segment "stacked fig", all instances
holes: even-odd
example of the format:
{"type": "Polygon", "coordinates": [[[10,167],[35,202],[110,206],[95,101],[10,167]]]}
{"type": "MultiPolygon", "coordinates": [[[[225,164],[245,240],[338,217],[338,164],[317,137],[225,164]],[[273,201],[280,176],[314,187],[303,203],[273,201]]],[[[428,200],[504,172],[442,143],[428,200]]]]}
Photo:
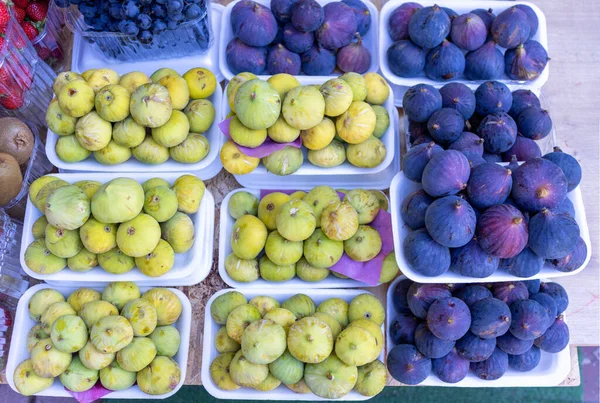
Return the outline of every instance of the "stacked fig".
{"type": "MultiPolygon", "coordinates": [[[[236,220],[231,235],[231,245],[233,252],[226,258],[224,265],[228,275],[236,282],[252,282],[259,278],[271,282],[282,282],[291,280],[296,276],[307,282],[318,282],[326,279],[331,273],[338,277],[346,277],[328,269],[340,261],[344,253],[351,259],[358,262],[368,262],[377,256],[382,248],[382,240],[378,231],[371,224],[381,209],[387,210],[387,200],[381,191],[358,189],[344,191],[325,186],[317,186],[307,193],[298,190],[290,195],[279,192],[270,193],[260,200],[250,193],[243,191],[233,194],[229,201],[228,212],[236,220]],[[264,254],[258,259],[264,249],[264,254]]],[[[390,282],[399,271],[393,251],[384,258],[380,279],[381,283],[390,282]]]]}
{"type": "Polygon", "coordinates": [[[538,274],[546,264],[560,271],[571,272],[582,266],[587,257],[587,247],[580,235],[573,205],[567,195],[579,185],[582,172],[577,160],[559,149],[542,157],[534,155],[520,166],[513,151],[518,128],[524,139],[544,137],[552,126],[546,124],[548,115],[537,106],[527,107],[518,114],[517,124],[507,112],[521,106],[521,101],[515,102],[508,88],[497,82],[483,83],[475,93],[476,109],[489,114],[479,124],[478,135],[462,131],[464,124],[463,98],[457,97],[453,107],[442,108],[442,97],[434,87],[420,85],[410,88],[404,100],[405,111],[412,120],[424,120],[436,109],[426,123],[433,141],[422,143],[410,149],[403,161],[403,170],[406,178],[422,184],[422,188],[411,193],[403,200],[400,214],[405,225],[412,230],[404,240],[403,249],[406,260],[413,270],[421,275],[435,277],[449,270],[466,277],[486,278],[499,269],[517,277],[526,278],[538,274]],[[483,149],[498,153],[512,153],[512,162],[506,167],[482,158],[483,149]]]}
{"type": "Polygon", "coordinates": [[[253,73],[245,72],[234,76],[227,88],[227,96],[231,109],[229,129],[230,140],[225,143],[220,152],[220,157],[225,169],[232,174],[241,175],[249,173],[258,167],[261,158],[244,154],[238,146],[254,149],[262,147],[262,163],[269,172],[279,176],[292,174],[300,169],[304,161],[304,153],[296,142],[301,138],[302,145],[308,149],[308,161],[314,165],[325,168],[337,167],[347,160],[351,165],[361,168],[373,168],[379,166],[386,158],[387,150],[380,138],[386,134],[390,121],[389,113],[383,105],[389,97],[389,86],[381,76],[375,73],[368,73],[363,76],[356,73],[347,73],[337,78],[333,78],[320,85],[302,85],[294,76],[282,73],[272,76],[266,81],[259,79],[253,73]]]}
{"type": "Polygon", "coordinates": [[[281,302],[269,296],[256,296],[248,302],[245,295],[236,291],[231,291],[217,297],[210,307],[212,318],[218,325],[222,325],[215,338],[215,347],[219,354],[210,364],[210,375],[215,385],[221,390],[232,391],[244,387],[266,392],[279,388],[282,383],[294,392],[302,394],[311,393],[326,399],[340,399],[353,390],[364,396],[375,396],[383,390],[387,380],[385,365],[378,358],[385,346],[381,327],[385,318],[384,308],[376,297],[368,293],[361,294],[349,301],[339,298],[326,299],[318,305],[306,294],[296,294],[281,302]]]}
{"type": "Polygon", "coordinates": [[[539,21],[535,11],[527,4],[517,4],[506,9],[496,16],[492,10],[476,9],[460,16],[451,9],[435,5],[427,7],[412,2],[402,4],[391,13],[388,22],[388,33],[393,42],[387,52],[387,60],[392,73],[401,77],[416,77],[425,74],[430,80],[445,81],[464,78],[471,80],[492,80],[507,77],[512,80],[525,81],[535,80],[544,70],[549,59],[546,49],[537,41],[533,39],[538,30],[539,21]]]}
{"type": "Polygon", "coordinates": [[[27,248],[24,256],[27,267],[36,273],[46,275],[57,273],[67,267],[76,272],[87,272],[99,265],[106,272],[117,275],[127,273],[137,266],[141,273],[150,277],[162,276],[171,270],[175,262],[175,253],[186,253],[194,244],[194,224],[188,214],[197,213],[205,191],[204,182],[192,175],[182,175],[172,185],[161,178],[152,178],[142,184],[133,179],[124,177],[114,179],[102,184],[96,181],[84,180],[71,184],[59,178],[48,175],[35,180],[30,186],[29,195],[32,204],[43,213],[33,224],[32,231],[34,240],[27,248]]]}
{"type": "Polygon", "coordinates": [[[369,31],[371,24],[371,16],[368,8],[361,0],[347,0],[331,2],[322,7],[316,0],[271,0],[270,8],[251,0],[241,0],[231,9],[230,22],[235,37],[228,44],[226,50],[226,59],[228,66],[233,73],[250,72],[256,75],[285,73],[297,76],[302,72],[308,75],[331,75],[337,67],[344,72],[366,73],[371,64],[371,53],[361,40],[369,31]]]}
{"type": "Polygon", "coordinates": [[[81,288],[71,293],[65,301],[65,295],[54,289],[46,288],[37,291],[31,298],[28,306],[31,319],[36,322],[27,335],[27,350],[31,356],[16,367],[14,374],[14,384],[21,395],[31,396],[51,387],[57,377],[65,388],[73,392],[85,392],[98,385],[113,391],[127,390],[136,383],[141,391],[150,395],[167,394],[177,387],[180,381],[180,367],[173,359],[180,347],[180,335],[175,325],[182,312],[182,305],[177,295],[167,288],[153,288],[142,294],[136,284],[129,282],[115,282],[107,285],[102,292],[88,288],[81,288]]]}
{"type": "Polygon", "coordinates": [[[399,282],[394,288],[392,301],[396,315],[390,326],[390,336],[395,346],[388,352],[387,367],[393,377],[404,384],[415,385],[424,381],[432,373],[444,383],[456,383],[462,381],[471,370],[479,379],[491,381],[499,379],[510,369],[521,372],[532,371],[538,366],[544,354],[556,354],[567,348],[569,341],[569,329],[562,316],[568,305],[568,296],[563,287],[556,283],[546,283],[535,280],[486,284],[419,284],[406,279],[399,282]]]}
{"type": "Polygon", "coordinates": [[[93,153],[94,160],[104,165],[115,165],[124,163],[132,157],[144,164],[154,165],[164,163],[171,159],[176,162],[186,164],[196,163],[206,158],[210,147],[207,138],[202,134],[209,130],[215,118],[215,108],[208,98],[216,91],[217,82],[213,72],[204,68],[192,68],[182,76],[170,68],[159,69],[149,77],[142,72],[133,72],[120,76],[113,70],[104,68],[87,70],[81,74],[70,72],[60,73],[55,80],[53,87],[56,97],[47,108],[46,121],[49,129],[59,136],[54,147],[57,155],[63,162],[74,163],[86,160],[93,153]]]}
{"type": "Polygon", "coordinates": [[[512,93],[506,85],[497,81],[489,81],[481,84],[474,92],[462,83],[449,83],[438,89],[426,84],[419,84],[409,88],[403,99],[404,114],[408,117],[408,129],[411,146],[434,142],[443,148],[459,150],[464,154],[472,165],[476,166],[484,162],[511,162],[514,156],[519,162],[543,156],[537,141],[547,138],[552,132],[553,123],[548,110],[542,108],[539,98],[530,90],[517,90],[512,93]]]}

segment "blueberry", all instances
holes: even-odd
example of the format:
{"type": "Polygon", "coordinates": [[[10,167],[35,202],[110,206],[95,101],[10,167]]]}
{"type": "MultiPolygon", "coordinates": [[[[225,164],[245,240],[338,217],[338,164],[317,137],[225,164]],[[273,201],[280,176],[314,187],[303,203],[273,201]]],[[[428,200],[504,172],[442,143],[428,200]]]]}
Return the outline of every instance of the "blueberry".
{"type": "Polygon", "coordinates": [[[178,13],[176,14],[172,14],[168,16],[168,20],[178,23],[182,22],[184,20],[184,16],[182,13],[178,13]]]}
{"type": "Polygon", "coordinates": [[[164,5],[166,4],[168,0],[156,0],[154,1],[158,4],[164,5]]]}
{"type": "Polygon", "coordinates": [[[167,26],[169,30],[176,30],[179,26],[179,22],[177,21],[176,21],[171,20],[167,21],[167,26]]]}
{"type": "Polygon", "coordinates": [[[184,11],[184,15],[186,20],[193,20],[197,18],[201,15],[202,12],[199,6],[195,4],[192,4],[185,7],[184,11]]]}
{"type": "Polygon", "coordinates": [[[166,18],[167,16],[167,11],[165,6],[158,4],[154,4],[152,7],[152,12],[155,18],[162,19],[166,18]]]}
{"type": "Polygon", "coordinates": [[[153,0],[139,0],[142,5],[151,5],[153,1],[153,0]]]}
{"type": "Polygon", "coordinates": [[[111,4],[108,11],[110,16],[111,16],[114,18],[120,19],[121,17],[121,5],[119,4],[111,4]]]}
{"type": "Polygon", "coordinates": [[[167,11],[169,15],[177,14],[181,12],[183,9],[183,1],[179,0],[168,0],[167,5],[167,11]]]}
{"type": "Polygon", "coordinates": [[[137,26],[142,30],[147,30],[151,27],[152,23],[152,18],[147,14],[139,14],[137,18],[136,19],[137,26]]]}
{"type": "Polygon", "coordinates": [[[132,0],[126,0],[126,1],[122,3],[122,12],[125,17],[131,19],[137,17],[140,12],[140,9],[136,1],[132,0]]]}
{"type": "Polygon", "coordinates": [[[114,4],[120,4],[121,2],[121,0],[109,0],[109,3],[114,4]]]}
{"type": "Polygon", "coordinates": [[[161,34],[167,30],[167,26],[163,21],[159,20],[155,20],[152,24],[152,28],[151,28],[153,35],[157,36],[161,34]]]}
{"type": "Polygon", "coordinates": [[[138,39],[141,43],[145,44],[149,44],[152,42],[153,38],[153,36],[151,32],[147,30],[142,30],[138,35],[138,39]]]}
{"type": "Polygon", "coordinates": [[[128,21],[122,26],[121,27],[121,32],[127,35],[134,36],[138,34],[139,30],[135,23],[131,22],[132,21],[128,21]]]}
{"type": "Polygon", "coordinates": [[[103,12],[107,12],[109,10],[110,4],[111,3],[106,2],[102,2],[100,6],[100,10],[103,12]]]}

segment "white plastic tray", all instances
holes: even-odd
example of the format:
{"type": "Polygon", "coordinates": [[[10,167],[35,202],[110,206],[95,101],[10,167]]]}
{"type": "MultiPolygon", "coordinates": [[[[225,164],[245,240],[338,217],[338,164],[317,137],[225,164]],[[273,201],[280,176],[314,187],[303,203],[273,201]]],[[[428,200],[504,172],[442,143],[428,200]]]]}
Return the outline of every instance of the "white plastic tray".
{"type": "MultiPolygon", "coordinates": [[[[220,108],[222,104],[223,93],[219,84],[214,92],[208,99],[213,103],[215,110],[215,119],[212,125],[207,132],[203,133],[206,137],[210,146],[209,152],[205,158],[199,162],[190,164],[179,163],[170,158],[165,163],[154,165],[145,164],[136,160],[133,156],[127,161],[123,163],[114,165],[105,165],[96,161],[92,153],[88,158],[80,162],[70,163],[62,161],[56,153],[55,146],[59,136],[50,130],[47,131],[46,152],[47,156],[51,163],[62,170],[69,171],[104,172],[193,172],[207,179],[217,174],[220,170],[221,166],[219,156],[220,147],[218,145],[222,135],[218,127],[218,123],[222,114],[220,108]],[[213,175],[207,177],[207,172],[213,175]]],[[[179,69],[179,66],[172,66],[181,74],[185,73],[186,69],[179,69]]]]}
{"type": "MultiPolygon", "coordinates": [[[[26,249],[33,240],[32,227],[35,220],[43,214],[28,199],[24,223],[24,227],[20,255],[21,265],[26,274],[37,279],[51,282],[55,284],[94,284],[115,281],[133,281],[140,286],[150,286],[173,285],[178,281],[201,281],[209,274],[212,264],[214,216],[214,198],[207,188],[197,213],[189,215],[195,226],[195,242],[191,249],[183,254],[175,254],[175,263],[172,269],[163,276],[154,278],[145,276],[136,268],[127,273],[119,275],[106,272],[98,266],[87,272],[76,272],[66,268],[57,273],[42,275],[34,272],[27,267],[24,257],[26,249]]],[[[129,177],[141,183],[158,175],[152,174],[111,174],[107,173],[89,174],[77,173],[79,174],[58,174],[52,175],[71,183],[82,180],[94,180],[103,183],[118,177],[129,177]]],[[[184,173],[172,173],[170,174],[159,174],[160,177],[172,183],[184,173]]]]}
{"type": "MultiPolygon", "coordinates": [[[[235,74],[229,68],[226,58],[226,49],[228,44],[235,36],[232,29],[230,21],[231,10],[240,0],[231,2],[227,5],[222,13],[220,24],[219,55],[219,63],[221,71],[226,80],[230,80],[235,74]]],[[[363,1],[370,11],[371,17],[371,25],[367,33],[363,38],[363,44],[371,53],[371,63],[367,72],[377,72],[379,69],[378,40],[379,25],[379,12],[375,4],[370,1],[363,1]]],[[[331,76],[308,76],[303,73],[295,77],[303,84],[307,83],[311,85],[311,82],[305,81],[311,78],[330,78],[339,75],[337,68],[331,76]]],[[[270,8],[270,0],[253,0],[269,8],[270,8]]],[[[337,0],[317,0],[317,2],[323,6],[337,0]]],[[[265,75],[259,77],[269,77],[265,75]]]]}
{"type": "Polygon", "coordinates": [[[149,75],[160,68],[167,67],[172,68],[179,72],[183,73],[192,68],[201,66],[209,69],[216,75],[218,83],[224,79],[220,71],[218,53],[220,36],[218,27],[220,23],[222,14],[225,7],[219,4],[211,3],[211,21],[214,39],[212,46],[203,54],[173,59],[152,60],[123,63],[109,63],[99,54],[93,49],[92,45],[82,39],[80,35],[74,33],[73,49],[72,53],[71,66],[71,71],[81,72],[94,68],[103,68],[108,67],[116,71],[121,75],[133,71],[140,71],[149,75]]]}
{"type": "MultiPolygon", "coordinates": [[[[440,87],[448,82],[432,81],[423,73],[416,77],[406,78],[397,76],[390,70],[387,58],[387,50],[393,43],[388,31],[388,23],[390,16],[395,9],[406,1],[402,0],[391,0],[385,4],[381,10],[381,16],[379,24],[379,64],[385,78],[392,83],[399,86],[409,87],[420,83],[424,83],[440,87]]],[[[538,32],[531,38],[537,41],[549,52],[548,45],[546,17],[543,12],[533,3],[522,1],[507,1],[503,0],[495,1],[462,1],[444,0],[440,1],[427,0],[418,2],[425,7],[436,4],[442,7],[449,7],[459,14],[463,14],[477,8],[492,9],[496,15],[515,4],[524,4],[529,6],[537,13],[539,24],[538,32]]],[[[511,90],[522,88],[540,89],[547,81],[549,77],[549,63],[537,79],[530,81],[513,81],[506,76],[496,81],[504,82],[511,90]]],[[[471,81],[464,78],[448,81],[463,83],[475,89],[480,83],[488,80],[471,81]]],[[[504,52],[504,48],[499,49],[504,52]]]]}
{"type": "MultiPolygon", "coordinates": [[[[210,307],[216,297],[232,290],[227,288],[215,293],[206,304],[204,326],[204,333],[201,376],[202,384],[211,395],[219,399],[238,400],[265,400],[294,401],[322,401],[329,400],[317,396],[311,393],[305,394],[298,394],[292,391],[282,384],[272,391],[263,392],[247,388],[241,388],[235,391],[224,391],[218,388],[211,378],[209,370],[211,363],[219,354],[215,347],[214,341],[220,326],[213,319],[210,312],[210,307]]],[[[237,290],[249,299],[263,295],[270,296],[281,302],[300,292],[310,297],[317,305],[329,298],[341,298],[349,303],[355,296],[369,292],[362,290],[316,290],[312,289],[292,290],[283,288],[277,289],[262,289],[237,290]]],[[[371,398],[363,396],[353,390],[337,401],[364,401],[371,398]]],[[[384,362],[385,345],[378,359],[384,362]]],[[[386,330],[382,327],[384,334],[386,330]]]]}
{"type": "MultiPolygon", "coordinates": [[[[304,161],[300,169],[291,175],[283,176],[278,176],[267,171],[262,163],[251,173],[244,175],[234,175],[236,179],[242,186],[250,188],[265,188],[266,184],[270,188],[289,189],[303,187],[313,187],[319,185],[344,186],[360,186],[364,183],[363,187],[383,189],[387,188],[391,180],[388,170],[398,153],[399,146],[396,141],[398,136],[398,114],[394,104],[393,92],[390,86],[390,94],[383,106],[387,109],[390,116],[390,124],[386,132],[380,139],[386,147],[387,155],[380,165],[374,168],[361,168],[353,166],[347,161],[338,167],[325,168],[312,165],[307,159],[307,149],[303,146],[304,161]],[[383,182],[383,187],[375,187],[369,184],[383,182]]],[[[302,85],[319,84],[327,81],[327,77],[307,77],[302,81],[302,85]]],[[[231,111],[226,97],[224,96],[222,102],[223,117],[231,111]]],[[[225,136],[221,133],[221,147],[226,140],[225,136]]]]}
{"type": "MultiPolygon", "coordinates": [[[[29,317],[28,308],[29,302],[34,293],[42,289],[52,288],[60,292],[66,297],[79,287],[73,286],[52,286],[45,284],[39,284],[32,287],[23,294],[18,303],[6,370],[6,375],[8,383],[13,390],[18,393],[13,378],[15,368],[24,360],[30,357],[26,347],[26,336],[30,329],[37,323],[29,317]]],[[[101,398],[104,399],[163,399],[174,395],[182,386],[186,377],[189,348],[189,344],[191,329],[192,309],[188,298],[179,290],[170,288],[169,290],[175,293],[182,303],[182,314],[174,325],[180,333],[180,347],[173,360],[177,362],[181,372],[180,381],[172,392],[162,395],[148,395],[142,392],[137,385],[122,391],[115,391],[101,398]]],[[[51,387],[35,395],[37,396],[62,397],[73,398],[65,389],[57,377],[51,387]]],[[[153,287],[139,287],[142,293],[153,287]]],[[[103,287],[95,287],[96,290],[102,292],[103,287]]]]}
{"type": "MultiPolygon", "coordinates": [[[[260,278],[252,282],[245,283],[236,281],[230,277],[225,268],[225,260],[228,255],[232,253],[231,242],[231,236],[235,220],[228,214],[228,207],[229,201],[233,194],[243,191],[253,194],[260,199],[260,191],[255,189],[250,189],[240,188],[232,191],[224,198],[221,204],[220,217],[219,258],[218,266],[219,274],[226,284],[237,289],[274,289],[278,288],[299,289],[338,288],[373,287],[365,283],[356,280],[339,278],[331,274],[324,280],[317,282],[307,282],[302,280],[297,276],[288,281],[282,282],[270,282],[260,278]]],[[[309,187],[310,188],[298,189],[307,191],[313,188],[309,187]]]]}
{"type": "Polygon", "coordinates": [[[462,276],[449,270],[445,273],[436,277],[423,276],[412,269],[404,257],[403,244],[404,239],[411,230],[404,224],[400,215],[401,207],[404,198],[413,191],[422,188],[421,184],[408,180],[401,171],[395,177],[390,188],[390,203],[396,260],[402,273],[412,280],[421,283],[469,283],[513,281],[521,281],[529,279],[535,279],[556,278],[574,275],[582,271],[587,265],[591,258],[591,245],[589,231],[580,186],[568,193],[567,197],[572,201],[576,214],[575,218],[580,230],[580,235],[587,246],[587,256],[582,266],[571,272],[560,272],[547,263],[538,274],[528,278],[519,278],[499,269],[490,276],[483,279],[462,276]]]}
{"type": "MultiPolygon", "coordinates": [[[[453,384],[443,382],[432,373],[419,386],[463,387],[549,387],[559,385],[568,375],[571,369],[571,362],[569,345],[559,353],[553,354],[542,351],[539,365],[534,370],[527,372],[522,372],[509,368],[501,378],[493,381],[480,379],[470,370],[468,374],[462,381],[453,384]]],[[[406,276],[399,276],[392,283],[388,289],[387,296],[386,323],[386,341],[387,351],[391,350],[395,345],[392,341],[389,333],[389,329],[397,314],[392,301],[393,297],[393,292],[396,286],[401,280],[406,279],[406,276]]],[[[440,281],[437,283],[443,283],[446,281],[440,281]]]]}

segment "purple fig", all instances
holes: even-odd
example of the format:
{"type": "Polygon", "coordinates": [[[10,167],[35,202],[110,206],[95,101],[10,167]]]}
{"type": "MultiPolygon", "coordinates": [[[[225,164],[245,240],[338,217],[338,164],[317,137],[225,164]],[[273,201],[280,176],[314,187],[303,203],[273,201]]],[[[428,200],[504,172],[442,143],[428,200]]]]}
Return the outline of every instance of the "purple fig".
{"type": "Polygon", "coordinates": [[[573,251],[562,257],[553,259],[549,261],[553,268],[559,271],[564,272],[572,272],[580,268],[584,263],[587,257],[587,246],[583,239],[580,236],[573,251]]]}
{"type": "Polygon", "coordinates": [[[563,213],[556,212],[550,209],[542,209],[542,211],[532,217],[529,222],[529,246],[536,254],[545,259],[558,259],[570,253],[574,250],[580,235],[580,229],[573,217],[563,213]]]}
{"type": "Polygon", "coordinates": [[[311,32],[317,30],[323,22],[324,18],[324,12],[322,6],[314,0],[300,0],[294,5],[292,10],[291,21],[294,27],[299,30],[305,32],[311,32]]]}
{"type": "Polygon", "coordinates": [[[474,207],[484,210],[494,205],[504,203],[507,198],[510,194],[512,187],[512,171],[500,165],[485,162],[472,170],[466,190],[471,203],[474,207]]]}
{"type": "Polygon", "coordinates": [[[425,51],[409,40],[399,40],[387,49],[387,58],[389,67],[393,74],[402,77],[410,78],[420,75],[424,68],[426,55],[425,51]]]}
{"type": "Polygon", "coordinates": [[[357,21],[357,29],[358,33],[362,36],[366,35],[371,25],[371,14],[368,8],[364,2],[360,0],[342,0],[343,3],[349,6],[353,10],[355,17],[357,21]]]}
{"type": "Polygon", "coordinates": [[[476,221],[475,212],[468,202],[457,196],[451,195],[435,200],[428,208],[426,212],[425,221],[426,228],[430,235],[434,240],[442,245],[453,248],[464,246],[471,240],[475,231],[476,221]]]}
{"type": "Polygon", "coordinates": [[[277,45],[275,44],[283,43],[283,34],[284,28],[281,24],[280,26],[279,24],[277,34],[275,38],[269,45],[270,46],[277,45]]]}
{"type": "Polygon", "coordinates": [[[482,157],[483,155],[484,147],[483,146],[484,140],[475,134],[468,132],[463,132],[456,141],[452,142],[447,148],[455,150],[462,152],[470,161],[471,157],[482,157]]]}
{"type": "Polygon", "coordinates": [[[311,32],[305,32],[298,30],[290,23],[285,25],[283,32],[283,42],[288,50],[292,52],[300,54],[305,52],[310,49],[314,42],[314,34],[311,32]]]}
{"type": "Polygon", "coordinates": [[[451,108],[455,109],[461,113],[465,120],[470,119],[475,111],[476,101],[475,95],[471,89],[462,83],[450,83],[445,85],[440,89],[440,93],[442,96],[442,104],[443,108],[451,108]]]}
{"type": "Polygon", "coordinates": [[[524,137],[519,134],[516,139],[515,142],[511,148],[502,154],[502,160],[505,162],[511,162],[513,156],[519,161],[528,161],[528,160],[541,157],[541,150],[537,142],[531,139],[524,137]]]}
{"type": "Polygon", "coordinates": [[[552,210],[555,212],[559,212],[564,213],[573,217],[576,217],[576,213],[573,204],[569,198],[567,196],[561,204],[552,210]]]}
{"type": "Polygon", "coordinates": [[[499,263],[499,259],[489,254],[480,247],[476,237],[473,237],[470,242],[462,247],[451,250],[451,263],[450,270],[465,277],[486,278],[493,274],[497,270],[499,263]]]}
{"type": "Polygon", "coordinates": [[[330,50],[322,48],[314,43],[313,46],[306,52],[301,55],[302,67],[303,72],[308,75],[330,75],[335,70],[336,64],[336,57],[334,52],[330,50]]]}
{"type": "Polygon", "coordinates": [[[448,248],[439,244],[432,239],[425,229],[420,229],[411,232],[406,236],[403,242],[403,249],[404,255],[408,263],[413,270],[422,275],[430,277],[436,277],[446,272],[450,265],[450,252],[448,248]]]}
{"type": "Polygon", "coordinates": [[[401,40],[409,39],[408,26],[410,20],[414,13],[423,8],[420,4],[412,2],[408,2],[400,5],[391,13],[388,22],[388,31],[391,38],[394,42],[401,40]]]}
{"type": "Polygon", "coordinates": [[[422,123],[427,121],[434,112],[442,108],[442,97],[439,91],[433,86],[425,84],[418,84],[409,88],[403,98],[403,103],[404,112],[410,120],[422,123]]]}
{"type": "Polygon", "coordinates": [[[419,183],[421,182],[423,171],[433,156],[443,151],[443,148],[433,142],[426,144],[420,144],[409,149],[402,160],[402,167],[405,177],[412,181],[419,183]]]}
{"type": "Polygon", "coordinates": [[[570,337],[568,325],[564,321],[564,315],[559,315],[553,322],[553,323],[545,332],[542,336],[534,340],[534,344],[541,350],[546,352],[555,354],[563,350],[568,346],[570,337]]]}
{"type": "Polygon", "coordinates": [[[450,32],[451,26],[451,20],[447,13],[437,5],[422,8],[416,11],[410,19],[408,29],[411,40],[417,45],[423,48],[430,49],[439,45],[443,42],[450,32]]]}
{"type": "Polygon", "coordinates": [[[477,104],[476,107],[476,111],[479,115],[484,116],[494,113],[507,112],[510,110],[513,100],[512,94],[509,88],[503,83],[496,81],[488,81],[483,83],[476,89],[475,94],[477,104]]]}
{"type": "Polygon", "coordinates": [[[425,215],[428,207],[434,200],[421,189],[412,192],[403,200],[401,208],[401,217],[404,223],[410,228],[414,230],[426,227],[425,226],[425,215]]]}
{"type": "Polygon", "coordinates": [[[468,51],[472,51],[478,49],[485,43],[487,35],[486,25],[477,14],[468,13],[459,16],[454,19],[453,18],[451,31],[450,35],[452,42],[460,48],[468,51]]]}
{"type": "Polygon", "coordinates": [[[492,153],[489,153],[484,151],[482,158],[487,162],[495,163],[502,162],[502,159],[500,155],[492,153]]]}
{"type": "Polygon", "coordinates": [[[297,2],[299,0],[271,0],[270,8],[274,16],[281,24],[285,24],[290,22],[292,14],[293,7],[297,2]]]}
{"type": "Polygon", "coordinates": [[[451,21],[451,22],[459,16],[459,14],[455,11],[452,9],[448,7],[442,7],[442,10],[447,14],[451,21]]]}
{"type": "Polygon", "coordinates": [[[507,76],[514,80],[530,81],[535,79],[542,73],[546,66],[549,59],[546,49],[538,42],[533,40],[529,40],[515,49],[507,50],[504,56],[505,60],[505,71],[507,76]]]}
{"type": "Polygon", "coordinates": [[[492,23],[491,32],[496,43],[505,48],[512,49],[522,44],[529,39],[530,31],[530,24],[527,14],[516,7],[513,6],[505,10],[496,17],[492,23]]]}
{"type": "Polygon", "coordinates": [[[444,40],[440,45],[430,50],[426,56],[425,71],[426,76],[432,80],[445,81],[457,78],[462,75],[465,69],[465,57],[462,51],[455,45],[447,40],[444,40]]]}
{"type": "Polygon", "coordinates": [[[411,141],[411,146],[414,146],[412,147],[422,144],[427,144],[435,141],[433,139],[429,134],[425,134],[418,137],[411,141]]]}
{"type": "Polygon", "coordinates": [[[263,5],[250,0],[242,0],[234,6],[231,12],[230,20],[233,32],[239,39],[248,45],[258,47],[269,45],[276,38],[278,27],[277,22],[273,14],[270,9],[263,5]]]}
{"type": "Polygon", "coordinates": [[[492,23],[496,16],[491,8],[487,9],[476,9],[471,11],[470,13],[472,13],[480,17],[484,23],[488,32],[490,31],[492,24],[492,23]]]}
{"type": "Polygon", "coordinates": [[[266,68],[267,54],[267,47],[256,47],[248,46],[238,38],[234,38],[228,43],[226,50],[226,60],[229,67],[233,73],[237,74],[243,72],[250,72],[259,75],[264,73],[266,68]]]}
{"type": "Polygon", "coordinates": [[[414,141],[415,139],[425,135],[429,135],[426,122],[422,123],[416,122],[409,119],[408,126],[408,131],[410,138],[410,142],[414,141]]]}
{"type": "Polygon", "coordinates": [[[539,256],[528,247],[527,247],[516,256],[508,259],[504,259],[503,268],[508,271],[511,275],[522,278],[532,277],[540,272],[544,265],[544,259],[539,256]]]}
{"type": "Polygon", "coordinates": [[[347,5],[341,2],[327,3],[323,8],[324,14],[324,20],[322,25],[316,30],[315,37],[321,46],[327,49],[334,50],[348,45],[352,40],[357,30],[357,22],[352,9],[347,5]]]}
{"type": "Polygon", "coordinates": [[[429,133],[436,142],[440,144],[448,144],[458,139],[463,131],[464,125],[464,119],[461,113],[455,109],[451,108],[442,108],[432,114],[428,121],[427,125],[429,133]]]}
{"type": "Polygon", "coordinates": [[[422,177],[422,182],[424,190],[430,195],[434,197],[441,197],[456,194],[460,191],[466,188],[470,173],[470,168],[468,160],[461,152],[454,150],[445,150],[434,155],[425,167],[422,177]]]}
{"type": "Polygon", "coordinates": [[[536,158],[526,162],[519,166],[513,173],[513,188],[511,194],[514,201],[522,210],[533,212],[541,211],[543,208],[552,209],[561,204],[565,198],[568,190],[568,182],[566,176],[558,165],[546,159],[540,158],[536,158]]]}
{"type": "Polygon", "coordinates": [[[272,75],[282,73],[293,75],[297,75],[300,73],[301,63],[300,57],[299,55],[288,50],[281,44],[277,44],[270,49],[267,60],[267,72],[272,75]]]}
{"type": "Polygon", "coordinates": [[[559,166],[567,178],[569,192],[575,189],[580,183],[582,176],[582,172],[581,167],[577,160],[572,156],[564,152],[558,147],[554,147],[554,151],[543,156],[543,158],[553,162],[559,166]]]}
{"type": "Polygon", "coordinates": [[[529,38],[532,38],[537,32],[539,23],[537,15],[533,9],[529,6],[525,4],[518,4],[514,7],[524,12],[527,16],[530,28],[529,38]]]}
{"type": "Polygon", "coordinates": [[[521,89],[513,92],[513,100],[512,105],[508,113],[516,120],[519,114],[525,109],[533,106],[541,108],[541,104],[539,99],[533,91],[529,90],[521,89]]]}
{"type": "Polygon", "coordinates": [[[484,139],[484,149],[491,153],[499,154],[508,150],[514,145],[517,135],[517,126],[513,119],[506,113],[501,112],[499,113],[493,113],[486,116],[479,126],[478,131],[478,135],[484,139]]]}
{"type": "Polygon", "coordinates": [[[337,57],[337,67],[344,72],[355,72],[361,74],[365,73],[369,69],[371,62],[371,53],[363,44],[360,34],[357,34],[358,40],[349,44],[338,50],[337,57]]]}
{"type": "Polygon", "coordinates": [[[528,229],[523,214],[515,207],[505,204],[489,207],[478,219],[477,238],[482,249],[493,256],[501,258],[509,258],[517,255],[526,247],[528,240],[528,229]]]}
{"type": "Polygon", "coordinates": [[[519,133],[525,137],[535,140],[539,140],[548,136],[552,129],[552,121],[548,111],[534,106],[525,109],[519,114],[516,120],[519,133]]]}
{"type": "Polygon", "coordinates": [[[489,41],[476,50],[467,53],[465,57],[465,76],[470,80],[492,80],[502,78],[505,70],[504,54],[497,48],[495,41],[489,41]]]}

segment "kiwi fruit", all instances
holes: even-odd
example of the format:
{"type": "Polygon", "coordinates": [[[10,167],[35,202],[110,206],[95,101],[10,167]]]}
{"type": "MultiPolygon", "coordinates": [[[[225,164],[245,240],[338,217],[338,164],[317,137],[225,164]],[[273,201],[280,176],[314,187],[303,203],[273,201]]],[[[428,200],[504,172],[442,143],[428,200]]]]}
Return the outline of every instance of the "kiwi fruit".
{"type": "Polygon", "coordinates": [[[27,164],[31,156],[35,141],[34,136],[28,126],[16,118],[10,117],[0,118],[0,152],[8,154],[13,156],[19,165],[27,164]]]}
{"type": "Polygon", "coordinates": [[[3,189],[0,193],[0,206],[5,206],[19,194],[22,184],[22,180],[23,180],[19,165],[17,161],[12,155],[4,153],[0,153],[0,189],[3,189]]]}

